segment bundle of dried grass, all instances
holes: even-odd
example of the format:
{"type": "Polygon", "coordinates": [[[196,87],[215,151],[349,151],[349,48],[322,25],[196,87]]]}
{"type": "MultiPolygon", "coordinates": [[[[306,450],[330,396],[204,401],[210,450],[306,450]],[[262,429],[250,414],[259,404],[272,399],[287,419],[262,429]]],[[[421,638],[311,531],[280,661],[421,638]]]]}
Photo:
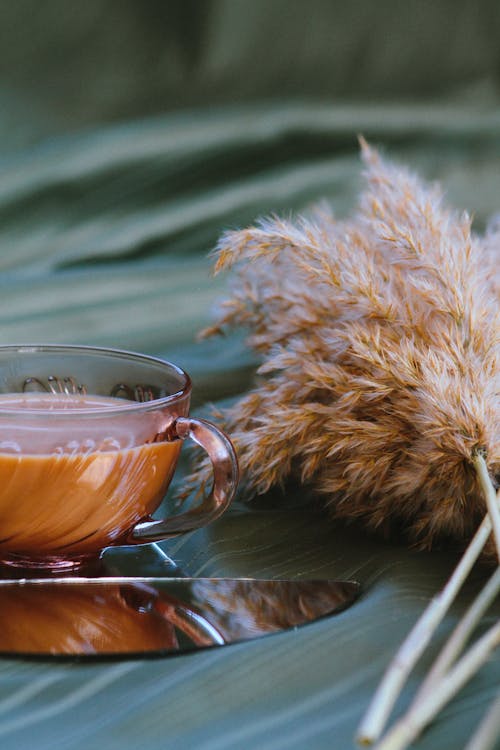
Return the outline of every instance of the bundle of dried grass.
{"type": "Polygon", "coordinates": [[[426,185],[411,173],[384,160],[363,142],[367,183],[354,216],[337,222],[327,207],[321,206],[308,218],[263,220],[254,228],[224,233],[217,249],[216,271],[234,268],[233,288],[212,334],[237,325],[248,328],[248,344],[262,356],[256,387],[220,416],[235,443],[246,488],[259,494],[295,476],[322,495],[334,516],[360,520],[371,528],[404,531],[413,542],[428,548],[443,536],[473,542],[431,617],[424,620],[406,651],[406,663],[387,693],[387,687],[360,734],[362,741],[373,741],[379,734],[405,676],[423,648],[494,529],[497,542],[487,542],[490,555],[500,552],[500,515],[494,489],[500,478],[500,263],[500,226],[493,226],[483,238],[472,234],[470,217],[445,207],[439,187],[426,185]]]}
{"type": "Polygon", "coordinates": [[[336,222],[325,206],[311,218],[265,220],[253,228],[224,234],[218,246],[217,272],[237,264],[237,279],[216,330],[242,325],[249,329],[248,345],[258,351],[264,360],[259,372],[264,377],[255,389],[222,415],[236,445],[246,486],[260,493],[294,475],[324,495],[335,516],[358,517],[371,527],[386,528],[401,520],[409,535],[423,546],[430,546],[439,535],[468,539],[485,513],[485,502],[473,466],[474,453],[484,453],[491,476],[500,476],[499,327],[499,281],[492,235],[485,243],[471,234],[470,219],[444,208],[439,190],[427,187],[404,169],[387,164],[365,146],[368,185],[354,218],[336,222]]]}

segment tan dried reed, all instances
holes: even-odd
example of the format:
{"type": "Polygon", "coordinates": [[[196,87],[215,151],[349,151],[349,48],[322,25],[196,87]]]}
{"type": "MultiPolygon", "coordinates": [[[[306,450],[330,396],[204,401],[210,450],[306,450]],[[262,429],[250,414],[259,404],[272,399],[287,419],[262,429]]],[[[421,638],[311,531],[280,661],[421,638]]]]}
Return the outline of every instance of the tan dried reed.
{"type": "MultiPolygon", "coordinates": [[[[405,168],[389,163],[362,141],[366,185],[353,217],[337,221],[327,206],[320,206],[307,217],[265,219],[249,229],[224,233],[217,247],[216,272],[232,269],[232,294],[223,304],[217,323],[206,334],[223,333],[234,326],[248,329],[247,344],[263,358],[256,387],[221,414],[221,422],[236,444],[246,491],[261,493],[294,477],[322,495],[333,516],[359,520],[370,528],[406,535],[411,542],[427,548],[446,536],[465,543],[475,539],[460,568],[411,637],[402,649],[408,658],[395,680],[394,664],[360,732],[361,741],[373,742],[380,734],[401,686],[488,539],[489,555],[500,552],[500,515],[494,488],[500,477],[500,226],[493,224],[483,237],[472,233],[470,217],[446,207],[439,186],[428,186],[405,168]]],[[[205,468],[200,466],[196,481],[204,476],[205,468]]]]}

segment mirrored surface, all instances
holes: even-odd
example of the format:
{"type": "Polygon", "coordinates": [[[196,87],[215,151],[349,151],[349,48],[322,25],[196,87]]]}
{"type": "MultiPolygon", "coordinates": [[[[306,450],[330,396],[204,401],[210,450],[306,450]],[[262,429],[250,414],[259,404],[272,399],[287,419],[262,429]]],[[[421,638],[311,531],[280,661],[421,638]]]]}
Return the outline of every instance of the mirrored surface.
{"type": "Polygon", "coordinates": [[[85,658],[174,654],[208,647],[221,646],[293,628],[341,611],[350,605],[358,595],[359,586],[356,582],[319,580],[299,581],[209,578],[139,578],[110,576],[97,578],[0,580],[0,654],[85,658]]]}

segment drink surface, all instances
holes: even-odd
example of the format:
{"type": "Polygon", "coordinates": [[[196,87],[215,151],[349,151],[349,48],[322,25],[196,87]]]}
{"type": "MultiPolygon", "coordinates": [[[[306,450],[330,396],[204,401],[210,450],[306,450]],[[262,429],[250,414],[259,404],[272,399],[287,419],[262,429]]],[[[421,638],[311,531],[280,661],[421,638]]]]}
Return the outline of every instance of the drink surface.
{"type": "Polygon", "coordinates": [[[181,442],[153,442],[166,426],[166,420],[171,418],[160,410],[138,414],[127,410],[106,414],[110,409],[131,402],[109,397],[29,393],[0,395],[0,557],[6,553],[25,555],[88,555],[120,540],[137,521],[153,512],[161,502],[175,469],[181,442]]]}
{"type": "Polygon", "coordinates": [[[13,410],[24,409],[38,411],[48,411],[85,410],[92,409],[99,410],[105,408],[114,408],[132,403],[121,398],[107,396],[58,393],[24,392],[26,393],[6,393],[0,394],[0,410],[13,410]]]}

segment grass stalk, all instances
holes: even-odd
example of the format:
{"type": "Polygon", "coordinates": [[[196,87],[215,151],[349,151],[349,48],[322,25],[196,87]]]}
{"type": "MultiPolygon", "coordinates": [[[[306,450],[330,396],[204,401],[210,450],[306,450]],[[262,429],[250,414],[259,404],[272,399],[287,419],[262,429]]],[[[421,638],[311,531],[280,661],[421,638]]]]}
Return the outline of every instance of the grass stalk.
{"type": "Polygon", "coordinates": [[[473,458],[473,463],[486,503],[487,507],[492,523],[493,532],[497,551],[497,556],[500,564],[500,505],[498,501],[497,495],[489,474],[484,456],[481,452],[476,452],[473,458]]]}
{"type": "Polygon", "coordinates": [[[495,600],[500,590],[500,566],[495,571],[475,599],[463,617],[459,622],[434,663],[421,686],[415,698],[416,702],[432,691],[434,687],[445,674],[461,653],[475,628],[489,607],[495,600]]]}
{"type": "Polygon", "coordinates": [[[488,660],[492,653],[500,644],[500,621],[492,626],[482,637],[478,639],[439,682],[432,692],[419,701],[415,701],[405,715],[395,723],[386,735],[376,746],[375,750],[404,750],[410,743],[414,741],[439,712],[476,673],[488,660]]]}
{"type": "Polygon", "coordinates": [[[412,669],[426,648],[482,551],[492,530],[491,518],[488,513],[484,518],[477,531],[445,586],[431,601],[401,646],[387,669],[367,711],[358,729],[357,740],[361,745],[371,745],[381,736],[390,714],[412,669]]]}
{"type": "MultiPolygon", "coordinates": [[[[473,463],[486,501],[488,512],[445,586],[431,601],[401,646],[387,669],[367,711],[358,729],[356,739],[360,745],[371,745],[379,739],[386,725],[393,708],[411,671],[423,653],[481,553],[494,526],[498,523],[498,540],[495,533],[495,538],[500,556],[500,517],[499,500],[488,472],[485,460],[481,453],[476,453],[473,463]]],[[[440,675],[445,659],[447,668],[450,663],[450,656],[456,657],[468,635],[469,627],[475,625],[477,614],[482,608],[485,602],[482,598],[467,618],[463,626],[459,624],[460,630],[448,648],[439,667],[440,675]]]]}
{"type": "Polygon", "coordinates": [[[500,735],[500,692],[494,700],[464,750],[494,750],[500,735]]]}

